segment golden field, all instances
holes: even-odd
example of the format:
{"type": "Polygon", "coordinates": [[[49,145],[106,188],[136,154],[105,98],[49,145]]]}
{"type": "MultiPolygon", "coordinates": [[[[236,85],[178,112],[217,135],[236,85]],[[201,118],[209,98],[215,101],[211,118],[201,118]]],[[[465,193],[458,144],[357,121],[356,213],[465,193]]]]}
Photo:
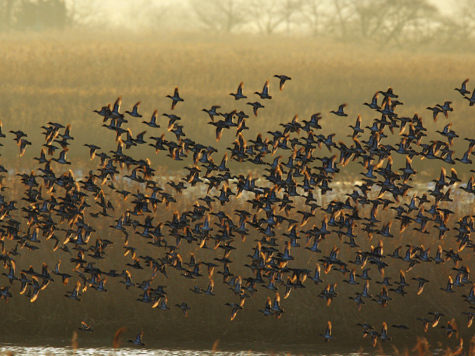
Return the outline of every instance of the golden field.
{"type": "MultiPolygon", "coordinates": [[[[146,121],[157,108],[159,113],[170,113],[170,100],[166,97],[177,85],[184,100],[173,113],[181,117],[187,137],[195,140],[199,138],[220,149],[234,140],[232,133],[225,132],[220,143],[214,141],[214,128],[206,124],[210,119],[201,109],[220,104],[222,112],[238,109],[251,115],[246,124],[252,129],[244,133],[247,139],[254,139],[257,133],[276,129],[278,123],[290,121],[296,113],[302,121],[317,112],[323,113],[323,134],[336,133],[340,140],[351,132],[346,127],[355,122],[357,114],[361,114],[363,126],[374,120],[371,110],[361,104],[370,101],[375,92],[391,86],[405,105],[397,109],[400,115],[412,117],[416,113],[422,116],[429,131],[442,128],[447,122],[444,118],[433,124],[432,113],[425,108],[451,99],[456,110],[451,114],[452,130],[474,136],[474,126],[465,124],[473,111],[454,89],[475,70],[475,62],[470,54],[400,52],[389,50],[382,52],[350,45],[339,45],[300,38],[252,36],[248,35],[220,36],[173,34],[169,36],[143,35],[120,36],[112,33],[90,33],[82,35],[73,32],[68,34],[16,35],[1,38],[0,75],[3,80],[0,89],[0,116],[5,130],[25,130],[34,142],[41,142],[35,130],[49,121],[72,124],[72,134],[83,141],[99,142],[103,130],[88,131],[89,125],[100,125],[100,119],[91,111],[115,100],[121,94],[123,99],[122,110],[130,110],[137,101],[142,101],[141,111],[146,121]],[[264,103],[266,107],[260,110],[257,118],[253,117],[251,107],[245,104],[258,98],[252,92],[260,91],[267,78],[271,79],[270,93],[275,99],[264,103]],[[247,100],[235,101],[230,95],[242,80],[247,100]],[[346,101],[349,116],[344,119],[328,113],[346,101]],[[292,77],[282,92],[278,92],[278,81],[273,74],[285,74],[292,77]]],[[[135,134],[145,129],[143,124],[130,120],[129,126],[135,134]]],[[[81,156],[86,148],[72,148],[69,156],[81,156]]],[[[148,130],[147,135],[153,135],[153,130],[148,130]]],[[[153,158],[153,152],[147,155],[153,158]]]]}
{"type": "MultiPolygon", "coordinates": [[[[369,102],[376,91],[392,87],[404,104],[397,110],[400,116],[421,115],[432,139],[441,139],[434,132],[450,122],[460,138],[455,145],[456,157],[461,157],[467,145],[461,138],[475,136],[475,126],[470,122],[475,111],[454,89],[475,72],[475,62],[469,54],[384,51],[291,37],[219,36],[172,34],[166,38],[151,34],[122,36],[112,33],[89,33],[82,35],[72,32],[67,34],[17,35],[0,38],[0,79],[0,115],[5,133],[11,130],[24,130],[32,144],[21,159],[9,133],[1,150],[2,165],[16,171],[38,169],[32,158],[38,156],[43,139],[40,127],[50,122],[71,123],[73,140],[68,156],[77,179],[99,166],[97,160],[90,162],[84,143],[97,144],[105,151],[115,149],[114,135],[101,126],[102,118],[92,112],[122,96],[122,112],[141,100],[142,119],[129,118],[128,126],[136,134],[147,129],[146,139],[156,134],[142,123],[157,109],[159,113],[171,113],[169,95],[177,85],[184,100],[172,113],[180,116],[187,137],[219,149],[214,157],[217,164],[235,139],[233,130],[225,131],[218,144],[207,114],[200,110],[221,104],[221,111],[243,110],[250,115],[244,137],[249,140],[266,131],[282,130],[280,123],[289,122],[297,113],[302,121],[318,111],[322,113],[322,134],[336,133],[335,141],[351,143],[349,126],[361,113],[363,125],[371,125],[375,114],[362,104],[369,102]],[[261,91],[267,78],[271,80],[270,93],[273,97],[255,118],[246,102],[256,100],[255,91],[261,91]],[[426,107],[452,100],[454,109],[447,121],[441,114],[436,124],[426,107]],[[228,93],[235,92],[241,80],[249,100],[235,101],[228,93]],[[275,74],[286,74],[292,78],[280,93],[275,74]],[[346,102],[348,117],[342,118],[328,113],[346,102]]],[[[460,295],[467,292],[469,285],[457,290],[457,296],[442,294],[448,275],[454,275],[452,260],[440,265],[420,264],[408,277],[424,276],[430,280],[421,296],[416,296],[414,280],[408,296],[394,295],[387,309],[370,301],[359,311],[348,298],[361,291],[363,283],[353,289],[347,288],[340,273],[332,271],[319,286],[308,280],[306,289],[296,290],[285,303],[286,313],[279,321],[255,313],[274,292],[262,291],[258,298],[250,298],[242,315],[229,325],[229,310],[223,305],[234,297],[215,274],[218,302],[208,302],[188,291],[195,285],[206,289],[207,279],[174,283],[182,273],[169,267],[170,281],[160,275],[156,278],[168,285],[171,305],[186,300],[197,306],[186,321],[176,318],[181,311],[156,312],[156,320],[147,319],[151,309],[133,301],[141,292],[125,292],[117,282],[109,282],[110,295],[94,295],[88,290],[81,307],[51,303],[46,291],[34,304],[15,295],[9,305],[22,309],[22,319],[5,307],[0,314],[3,319],[34,333],[36,325],[20,323],[26,319],[36,320],[58,312],[64,315],[64,324],[51,321],[42,333],[69,333],[83,316],[95,322],[105,339],[125,323],[166,335],[172,344],[187,343],[189,334],[208,341],[219,335],[229,345],[233,345],[235,333],[255,343],[257,349],[271,349],[274,342],[312,347],[326,320],[334,321],[334,333],[346,346],[363,345],[370,348],[370,343],[353,324],[370,320],[379,328],[383,319],[395,324],[409,320],[412,333],[390,330],[399,347],[414,344],[417,336],[425,336],[420,322],[414,319],[437,309],[457,319],[467,350],[473,333],[460,313],[467,310],[460,295]],[[317,296],[327,283],[337,283],[340,295],[328,306],[317,296]],[[270,334],[263,342],[255,337],[270,334]]],[[[167,210],[162,203],[153,215],[156,223],[170,221],[174,211],[184,212],[207,192],[200,187],[190,188],[180,195],[165,185],[170,180],[178,181],[192,163],[191,156],[180,163],[171,162],[163,151],[156,156],[154,148],[132,148],[134,158],[150,158],[156,171],[155,179],[178,199],[167,210]]],[[[453,230],[441,241],[436,234],[419,234],[410,228],[399,235],[399,221],[393,220],[394,239],[377,236],[368,240],[359,221],[357,230],[361,250],[368,251],[383,239],[385,255],[402,245],[402,256],[407,244],[431,246],[433,256],[439,244],[445,249],[458,248],[453,230]]],[[[132,257],[124,255],[123,236],[109,227],[131,204],[131,196],[125,203],[104,184],[103,188],[115,209],[113,217],[94,219],[87,215],[87,221],[98,227],[97,236],[114,240],[107,261],[97,261],[96,267],[121,269],[132,257]]],[[[317,260],[337,245],[342,246],[340,256],[345,261],[353,260],[356,252],[333,236],[321,243],[322,255],[305,251],[305,235],[301,233],[301,248],[293,250],[296,268],[314,270],[317,260]]],[[[317,202],[325,208],[333,200],[344,201],[365,169],[353,162],[343,169],[332,191],[317,202]]],[[[44,256],[24,251],[18,262],[25,270],[33,260],[37,269],[44,261],[52,268],[61,256],[65,270],[70,256],[63,252],[51,253],[53,240],[42,244],[44,256]]],[[[233,271],[243,276],[252,274],[243,266],[261,234],[253,233],[244,241],[236,237],[233,271]]],[[[462,216],[473,214],[473,195],[456,192],[456,204],[440,203],[456,213],[450,219],[450,227],[462,216]]],[[[419,172],[415,180],[425,183],[438,178],[441,163],[415,158],[414,165],[419,172]]],[[[186,262],[193,251],[199,261],[209,261],[221,254],[182,241],[179,251],[186,262]]],[[[456,336],[448,340],[439,325],[428,337],[435,346],[456,348],[456,336]]],[[[14,175],[4,179],[8,199],[22,200],[23,189],[14,175]]],[[[223,209],[216,202],[212,212],[223,210],[237,220],[235,209],[251,209],[244,199],[233,199],[223,209]]],[[[137,256],[154,253],[144,239],[133,231],[128,245],[137,248],[137,256]]],[[[396,282],[407,263],[395,259],[386,273],[396,282]]],[[[254,178],[264,173],[253,166],[229,163],[234,175],[252,169],[254,178]]],[[[143,185],[117,178],[116,188],[144,192],[143,185]]],[[[72,289],[72,282],[67,288],[58,283],[48,288],[48,293],[60,295],[72,289]]],[[[319,211],[302,230],[321,225],[324,213],[319,211]]],[[[380,225],[395,217],[390,209],[379,212],[380,225]]],[[[470,174],[470,167],[456,166],[463,184],[470,174]]],[[[468,246],[463,252],[464,264],[473,266],[473,255],[468,246]]],[[[150,269],[134,272],[134,281],[150,278],[150,269]]],[[[295,198],[295,210],[305,209],[304,198],[295,198]]],[[[337,150],[322,148],[321,155],[339,154],[337,150]]],[[[368,216],[370,207],[360,207],[360,216],[368,216]]],[[[404,157],[395,161],[395,170],[404,165],[404,157]]],[[[374,265],[372,274],[375,280],[381,279],[374,265]]],[[[423,185],[413,192],[419,194],[428,188],[423,185]]],[[[470,91],[475,85],[475,78],[467,83],[470,91]]],[[[162,117],[160,134],[168,122],[162,117]]],[[[401,204],[410,202],[410,196],[401,200],[401,204]]],[[[89,203],[98,211],[90,194],[89,203]]],[[[283,233],[287,224],[282,224],[278,231],[283,233]]],[[[165,137],[174,139],[173,133],[167,132],[165,137]]],[[[279,235],[280,251],[284,238],[279,235]]],[[[372,287],[374,296],[380,291],[372,287]]],[[[13,241],[5,241],[12,248],[13,241]]]]}

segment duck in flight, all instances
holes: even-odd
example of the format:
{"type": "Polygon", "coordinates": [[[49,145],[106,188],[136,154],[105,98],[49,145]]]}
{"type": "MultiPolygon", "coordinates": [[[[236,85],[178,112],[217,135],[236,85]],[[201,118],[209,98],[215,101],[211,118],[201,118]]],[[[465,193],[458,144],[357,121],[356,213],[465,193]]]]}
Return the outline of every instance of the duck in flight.
{"type": "Polygon", "coordinates": [[[142,123],[143,123],[150,127],[155,128],[160,128],[160,127],[156,122],[158,115],[158,109],[156,109],[153,113],[149,122],[145,121],[142,121],[142,123]]]}
{"type": "Polygon", "coordinates": [[[325,342],[327,342],[335,338],[336,337],[331,336],[331,331],[332,325],[330,321],[328,321],[327,324],[326,331],[325,329],[325,334],[319,334],[324,337],[325,342]]]}
{"type": "Polygon", "coordinates": [[[202,111],[206,112],[209,116],[212,122],[213,121],[214,123],[214,116],[218,116],[220,115],[216,110],[222,107],[218,105],[213,105],[210,110],[206,109],[202,109],[202,111]]]}
{"type": "Polygon", "coordinates": [[[362,104],[365,105],[371,108],[372,109],[378,110],[382,108],[377,103],[379,95],[380,92],[379,91],[375,93],[372,99],[372,102],[370,103],[366,103],[362,104]]]}
{"type": "Polygon", "coordinates": [[[256,92],[253,93],[256,94],[262,99],[270,99],[273,97],[268,94],[269,86],[269,79],[267,79],[264,85],[262,92],[260,93],[256,91],[256,92]]]}
{"type": "Polygon", "coordinates": [[[467,77],[466,81],[465,79],[461,85],[461,88],[455,88],[454,90],[458,91],[462,96],[464,96],[470,94],[470,92],[466,89],[466,85],[469,80],[467,77]]]}
{"type": "Polygon", "coordinates": [[[142,116],[142,115],[138,113],[138,109],[140,106],[141,102],[139,100],[134,106],[132,112],[128,111],[126,111],[124,112],[130,115],[130,116],[135,117],[141,118],[142,116]]]}
{"type": "Polygon", "coordinates": [[[252,102],[254,103],[248,102],[247,104],[252,106],[253,108],[253,112],[255,116],[256,117],[257,117],[258,109],[260,108],[264,108],[264,106],[258,102],[252,102]]]}
{"type": "Polygon", "coordinates": [[[167,95],[168,98],[172,99],[171,111],[172,109],[173,111],[179,101],[183,101],[185,100],[180,97],[178,87],[175,87],[174,93],[173,96],[167,95]]]}
{"type": "Polygon", "coordinates": [[[282,91],[285,83],[287,80],[291,80],[292,78],[285,75],[274,75],[274,77],[278,78],[280,80],[279,83],[279,90],[282,91]]]}
{"type": "Polygon", "coordinates": [[[87,332],[93,332],[93,331],[92,327],[85,322],[83,321],[81,321],[81,327],[78,328],[79,330],[87,332]]]}
{"type": "Polygon", "coordinates": [[[236,99],[234,100],[244,99],[248,97],[246,96],[244,96],[242,92],[243,88],[243,82],[241,81],[239,85],[236,93],[230,93],[229,95],[233,96],[236,99]]]}
{"type": "Polygon", "coordinates": [[[175,306],[179,307],[182,311],[185,317],[188,317],[188,310],[191,310],[191,307],[188,306],[187,303],[183,302],[180,306],[180,304],[176,304],[175,306]]]}
{"type": "Polygon", "coordinates": [[[132,344],[141,346],[145,346],[145,343],[143,343],[143,338],[144,332],[142,331],[137,335],[135,340],[128,340],[128,342],[132,343],[132,344]]]}
{"type": "Polygon", "coordinates": [[[113,108],[114,109],[110,112],[110,116],[114,119],[123,119],[124,115],[119,112],[122,101],[122,96],[119,96],[115,102],[113,108]]]}
{"type": "Polygon", "coordinates": [[[330,113],[332,113],[338,116],[349,116],[343,111],[344,109],[347,105],[347,103],[346,103],[339,105],[338,111],[330,111],[330,113]]]}

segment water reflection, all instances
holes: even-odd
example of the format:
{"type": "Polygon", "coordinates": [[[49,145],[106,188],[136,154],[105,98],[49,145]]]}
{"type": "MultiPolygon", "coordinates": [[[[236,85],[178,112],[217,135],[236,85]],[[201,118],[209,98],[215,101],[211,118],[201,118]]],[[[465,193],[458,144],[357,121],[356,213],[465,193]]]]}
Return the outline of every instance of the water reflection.
{"type": "MultiPolygon", "coordinates": [[[[162,350],[140,349],[125,348],[119,349],[95,348],[86,348],[74,350],[75,355],[82,356],[90,355],[113,356],[121,355],[122,356],[152,355],[165,356],[172,355],[195,356],[213,355],[217,356],[240,355],[256,356],[273,355],[292,355],[288,353],[264,353],[248,351],[234,352],[208,351],[182,350],[162,350]]],[[[0,353],[8,355],[9,354],[44,356],[53,356],[70,355],[74,351],[70,348],[52,347],[32,347],[10,346],[0,347],[0,353]]]]}

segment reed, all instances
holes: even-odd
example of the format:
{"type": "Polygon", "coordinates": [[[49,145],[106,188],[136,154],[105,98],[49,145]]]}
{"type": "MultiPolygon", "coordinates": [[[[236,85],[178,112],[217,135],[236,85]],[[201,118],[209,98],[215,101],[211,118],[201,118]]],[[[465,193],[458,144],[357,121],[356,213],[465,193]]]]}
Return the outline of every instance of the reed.
{"type": "MultiPolygon", "coordinates": [[[[99,143],[104,151],[115,149],[117,144],[101,125],[103,121],[91,112],[123,95],[123,107],[130,108],[141,99],[144,117],[158,108],[160,112],[170,112],[170,102],[166,97],[177,84],[185,101],[175,109],[182,119],[187,137],[219,148],[221,158],[224,151],[235,139],[234,133],[226,132],[217,144],[208,117],[200,110],[219,103],[226,110],[250,108],[228,96],[242,80],[250,99],[273,74],[285,73],[293,77],[282,92],[277,92],[277,82],[272,82],[271,89],[275,99],[256,117],[250,117],[245,139],[254,139],[257,133],[275,129],[298,113],[300,118],[307,118],[315,112],[323,112],[324,134],[334,133],[343,141],[349,140],[347,126],[354,123],[357,114],[363,112],[363,122],[371,122],[373,114],[365,110],[362,103],[370,100],[375,91],[392,86],[404,99],[403,115],[413,116],[414,112],[422,112],[429,132],[442,127],[446,123],[441,119],[435,124],[424,108],[455,97],[457,109],[451,117],[454,130],[463,130],[466,137],[474,137],[474,126],[464,124],[472,112],[453,90],[475,67],[471,58],[461,55],[389,52],[375,52],[371,50],[298,39],[278,38],[262,43],[258,38],[182,36],[179,46],[174,39],[93,37],[83,38],[72,32],[65,37],[0,38],[0,45],[8,55],[0,57],[0,74],[5,83],[0,89],[0,114],[5,132],[18,129],[26,131],[33,144],[20,159],[18,146],[2,150],[2,165],[10,171],[2,180],[6,201],[16,200],[18,210],[10,214],[12,219],[23,219],[30,204],[24,201],[26,189],[18,183],[17,173],[30,173],[38,167],[32,163],[43,141],[38,129],[49,121],[71,124],[75,140],[70,149],[71,173],[78,181],[97,166],[98,158],[91,162],[83,143],[99,143]],[[343,102],[348,102],[349,117],[344,119],[330,116],[329,111],[337,108],[343,102]]],[[[402,269],[411,278],[420,274],[431,280],[419,297],[413,285],[409,296],[395,296],[390,303],[399,305],[395,310],[372,305],[363,307],[364,315],[347,302],[356,290],[341,286],[342,276],[335,270],[323,275],[323,285],[311,282],[305,290],[293,291],[292,298],[284,300],[288,324],[281,324],[248,314],[246,321],[254,326],[250,331],[236,320],[235,327],[243,338],[266,334],[272,329],[274,339],[283,342],[313,341],[315,323],[332,318],[335,334],[341,331],[346,342],[361,343],[361,336],[338,328],[339,322],[364,318],[380,322],[381,317],[396,321],[401,315],[416,318],[436,309],[457,316],[467,307],[440,293],[455,265],[450,261],[435,267],[422,264],[410,272],[406,263],[396,260],[384,273],[396,281],[402,269]],[[330,304],[317,297],[324,286],[337,282],[339,296],[330,304]]],[[[83,217],[98,227],[91,237],[111,240],[107,261],[97,261],[96,266],[103,270],[122,269],[133,261],[123,248],[135,249],[136,255],[144,258],[155,253],[139,227],[147,215],[139,211],[128,236],[109,228],[132,203],[134,193],[150,194],[145,187],[124,177],[129,171],[124,166],[119,177],[100,186],[114,210],[113,216],[100,216],[102,210],[95,204],[100,194],[92,194],[87,198],[93,214],[83,217]],[[111,191],[110,183],[130,193],[126,199],[111,191]]],[[[151,309],[126,308],[137,296],[124,291],[117,282],[108,285],[115,298],[112,306],[107,298],[88,291],[80,310],[48,301],[46,293],[62,295],[67,287],[57,284],[48,288],[35,304],[42,306],[25,309],[24,314],[33,321],[61,310],[70,329],[76,316],[101,304],[109,307],[95,311],[95,319],[108,318],[120,311],[121,317],[104,328],[118,330],[113,344],[117,346],[123,320],[136,320],[136,314],[149,316],[151,309]]],[[[174,200],[168,205],[160,204],[150,213],[156,221],[171,222],[174,213],[191,213],[194,207],[207,192],[214,197],[219,196],[219,189],[204,190],[202,186],[188,187],[182,194],[169,188],[168,182],[179,183],[192,163],[190,156],[181,163],[171,163],[165,154],[148,147],[144,149],[131,148],[134,157],[152,158],[156,185],[173,194],[174,200]]],[[[464,264],[471,265],[474,258],[455,239],[456,231],[450,231],[443,239],[414,230],[400,231],[393,212],[388,209],[377,213],[382,225],[392,219],[394,238],[384,238],[379,233],[367,234],[358,220],[355,230],[361,250],[369,251],[382,241],[385,252],[408,245],[432,247],[432,255],[440,244],[443,249],[464,252],[464,264]]],[[[313,271],[320,258],[327,255],[336,246],[341,246],[339,257],[347,262],[355,258],[355,250],[346,245],[346,237],[333,235],[321,243],[322,254],[314,254],[305,249],[310,242],[303,230],[300,234],[300,248],[292,248],[293,268],[313,271]]],[[[171,268],[161,276],[150,263],[141,271],[133,271],[134,282],[154,278],[168,285],[174,303],[189,298],[204,306],[208,302],[189,296],[189,288],[209,282],[206,277],[199,281],[178,280],[181,272],[171,268]]],[[[337,200],[344,202],[360,178],[361,168],[355,161],[344,167],[343,179],[332,183],[332,191],[318,197],[318,204],[325,207],[337,200]]],[[[245,277],[254,275],[244,264],[262,234],[256,228],[243,238],[236,234],[234,260],[244,262],[232,267],[234,274],[245,277]]],[[[223,307],[228,287],[219,282],[217,307],[206,311],[192,310],[202,321],[219,320],[215,325],[207,325],[214,340],[230,317],[223,307]]],[[[19,270],[33,264],[36,269],[44,262],[53,267],[58,261],[58,255],[51,253],[55,243],[43,240],[41,254],[30,253],[25,247],[16,261],[19,270]]],[[[168,245],[177,245],[185,262],[194,254],[199,261],[212,262],[217,252],[176,238],[164,227],[168,245]]],[[[246,201],[254,195],[243,194],[239,199],[234,197],[224,206],[215,201],[209,212],[222,211],[236,220],[235,209],[246,209],[258,219],[265,217],[264,211],[246,201]]],[[[427,191],[429,180],[438,178],[440,164],[414,160],[421,181],[410,182],[416,193],[427,191]]],[[[473,213],[473,197],[460,191],[455,202],[440,205],[454,211],[449,221],[451,227],[462,217],[473,213]]],[[[160,316],[164,322],[176,327],[163,331],[181,340],[188,338],[177,331],[180,321],[164,312],[160,316]]],[[[252,169],[252,177],[263,177],[265,170],[232,162],[233,173],[246,175],[252,169]]],[[[57,237],[62,244],[66,239],[66,232],[76,221],[57,221],[57,237]]],[[[286,222],[275,229],[280,253],[290,226],[286,222]]],[[[321,226],[324,215],[318,208],[303,229],[321,226]]],[[[419,338],[413,351],[420,355],[429,354],[427,340],[419,338]]],[[[58,187],[56,191],[42,191],[43,198],[64,198],[65,191],[58,187]]],[[[296,211],[305,208],[305,198],[296,196],[292,201],[296,211]]],[[[254,312],[262,307],[263,301],[250,300],[245,306],[254,312]]],[[[134,133],[141,132],[143,126],[140,121],[130,119],[129,125],[134,133]]],[[[417,330],[412,337],[424,334],[422,326],[411,318],[411,328],[417,330]]],[[[370,206],[353,206],[360,216],[369,216],[370,206]]],[[[17,242],[5,233],[4,248],[11,249],[17,242]]],[[[13,297],[11,304],[23,311],[26,302],[13,297]]],[[[276,214],[282,214],[301,223],[303,217],[276,210],[276,214]]],[[[373,266],[372,277],[379,280],[383,273],[373,266]]],[[[441,329],[433,329],[434,338],[445,336],[441,329]]],[[[465,179],[471,174],[465,166],[459,174],[465,179]]],[[[69,174],[69,168],[58,167],[57,174],[69,174]]],[[[0,315],[11,321],[13,316],[3,309],[0,315]]],[[[400,198],[399,204],[409,204],[410,196],[400,198]]],[[[373,189],[368,196],[374,200],[380,193],[373,189]]],[[[324,149],[318,155],[331,155],[336,152],[324,149]]],[[[69,264],[65,272],[74,273],[74,264],[69,264]]],[[[200,336],[207,332],[201,328],[192,332],[200,336]]],[[[74,256],[61,252],[61,258],[68,259],[74,256]]],[[[466,147],[459,145],[454,148],[461,153],[466,147]]],[[[395,167],[403,167],[403,160],[395,162],[395,167]]],[[[154,320],[148,320],[148,325],[155,325],[154,320]]],[[[473,339],[469,347],[473,354],[473,339]]],[[[466,327],[463,336],[470,334],[466,327]]]]}

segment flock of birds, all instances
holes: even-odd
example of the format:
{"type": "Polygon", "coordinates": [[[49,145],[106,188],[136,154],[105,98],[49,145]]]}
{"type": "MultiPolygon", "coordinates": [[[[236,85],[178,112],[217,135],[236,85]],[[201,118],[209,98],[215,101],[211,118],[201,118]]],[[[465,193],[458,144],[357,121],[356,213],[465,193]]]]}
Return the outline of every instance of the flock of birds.
{"type": "MultiPolygon", "coordinates": [[[[371,103],[365,103],[377,117],[370,126],[363,127],[360,114],[351,128],[351,145],[334,141],[334,134],[320,135],[322,115],[318,113],[300,122],[297,115],[289,122],[281,124],[282,129],[245,139],[247,114],[243,111],[219,112],[219,105],[204,109],[216,131],[216,141],[222,140],[224,130],[235,130],[235,138],[218,165],[214,160],[219,150],[186,137],[180,116],[170,113],[162,114],[168,122],[160,123],[157,109],[143,124],[157,133],[146,138],[146,130],[134,136],[126,124],[131,120],[141,120],[140,101],[129,111],[121,112],[121,98],[95,111],[101,119],[104,132],[110,132],[117,145],[116,151],[104,152],[98,145],[86,144],[92,161],[97,161],[97,169],[80,179],[75,178],[66,156],[73,138],[70,125],[51,122],[42,127],[45,141],[35,159],[39,166],[27,174],[18,174],[13,184],[23,187],[20,209],[4,184],[1,188],[0,209],[1,259],[6,270],[0,297],[6,301],[13,296],[10,285],[20,285],[19,293],[35,302],[56,279],[74,287],[64,295],[73,302],[80,302],[91,289],[106,293],[108,279],[116,279],[134,295],[140,290],[138,301],[163,310],[170,310],[166,286],[154,284],[159,276],[171,283],[207,280],[207,288],[194,285],[190,292],[214,297],[216,273],[229,288],[227,295],[236,299],[227,303],[232,321],[243,310],[246,300],[260,295],[259,290],[268,290],[260,314],[279,318],[286,314],[280,300],[292,297],[293,291],[313,285],[325,286],[317,295],[327,306],[339,295],[336,283],[324,284],[327,274],[336,275],[353,294],[350,298],[359,310],[370,301],[386,307],[408,292],[411,280],[418,286],[412,293],[421,294],[429,280],[417,275],[418,265],[453,263],[454,278],[450,274],[440,293],[453,294],[458,287],[467,289],[461,300],[467,306],[468,328],[475,315],[475,285],[470,279],[468,260],[475,247],[470,237],[475,224],[472,214],[461,217],[455,222],[449,221],[454,212],[440,205],[452,201],[454,190],[464,190],[468,200],[475,194],[475,179],[462,185],[453,166],[448,175],[444,166],[425,193],[412,195],[409,203],[403,203],[412,188],[409,184],[417,174],[412,164],[415,158],[440,161],[442,165],[471,164],[475,139],[467,138],[468,148],[462,156],[456,156],[453,147],[454,140],[461,140],[448,123],[439,133],[440,139],[426,142],[426,129],[420,116],[406,117],[398,115],[399,97],[390,89],[374,93],[371,103]],[[352,160],[363,166],[361,184],[355,184],[353,192],[321,206],[316,194],[326,195],[340,172],[352,160]],[[160,156],[175,160],[188,160],[187,174],[161,186],[154,177],[156,171],[144,154],[150,145],[160,156]],[[410,225],[417,234],[428,234],[429,247],[411,245],[399,246],[390,254],[383,253],[383,245],[393,240],[392,220],[400,220],[399,237],[410,225]],[[15,260],[17,255],[37,255],[39,249],[56,251],[58,264],[51,270],[45,262],[39,272],[34,266],[17,271],[15,260]],[[165,219],[160,206],[173,208],[183,191],[194,186],[204,187],[195,203],[184,211],[174,211],[170,219],[165,219]],[[122,244],[124,251],[123,272],[98,268],[95,261],[107,261],[109,246],[122,244]],[[233,253],[247,236],[258,237],[245,261],[231,260],[233,253]],[[244,164],[243,172],[252,165],[267,172],[258,178],[243,174],[234,174],[227,165],[228,159],[244,164]],[[396,262],[402,263],[398,281],[392,282],[387,273],[396,262]],[[203,261],[195,257],[201,249],[212,251],[216,257],[213,261],[203,261]],[[379,242],[365,251],[358,245],[362,239],[379,237],[379,242]],[[133,270],[147,270],[150,278],[140,283],[134,281],[133,270]],[[389,221],[377,220],[380,210],[395,211],[389,221]],[[394,170],[393,161],[397,155],[405,158],[405,166],[394,170]],[[109,227],[113,240],[97,228],[114,219],[109,227]],[[247,276],[233,273],[240,262],[249,270],[247,276]],[[233,209],[233,202],[245,198],[247,209],[233,209]],[[130,182],[137,192],[118,188],[120,181],[130,182]],[[195,246],[195,251],[183,255],[183,243],[195,246]],[[449,240],[453,248],[443,249],[439,244],[442,239],[449,240]],[[316,259],[315,269],[301,268],[311,259],[316,259]],[[119,197],[124,211],[117,211],[113,201],[119,197]],[[341,249],[354,256],[354,260],[342,259],[341,249]],[[147,255],[139,255],[141,242],[147,245],[147,255]],[[60,261],[70,255],[67,273],[60,261]],[[322,248],[324,240],[333,241],[331,250],[322,248]],[[388,144],[388,137],[399,142],[395,145],[388,144]],[[374,287],[380,294],[369,294],[374,287]]],[[[380,329],[366,323],[358,323],[373,344],[392,339],[385,321],[380,329]]],[[[453,109],[450,101],[429,108],[435,122],[440,114],[448,118],[453,109]]],[[[437,326],[444,314],[434,311],[430,317],[418,316],[424,330],[437,326]]],[[[30,143],[25,132],[11,130],[22,157],[30,143]]],[[[475,90],[471,93],[466,89],[467,79],[458,90],[471,106],[475,104],[475,90]]],[[[320,334],[324,341],[334,340],[329,320],[320,334]]],[[[254,92],[261,100],[270,100],[268,79],[261,92],[254,92]]],[[[171,108],[172,112],[184,100],[175,87],[171,108]]],[[[233,96],[236,101],[246,99],[242,81],[233,96]]],[[[449,319],[443,327],[449,337],[458,330],[449,319]]],[[[264,106],[260,101],[249,102],[255,117],[264,106]]],[[[191,307],[185,302],[174,306],[187,317],[191,307]]],[[[281,92],[290,77],[276,74],[281,92]]],[[[344,118],[347,105],[343,104],[333,114],[344,118]]],[[[131,343],[144,346],[142,331],[131,343]]],[[[83,321],[79,330],[92,332],[92,326],[83,321]]],[[[400,324],[391,326],[403,330],[408,326],[400,324]]],[[[0,172],[7,173],[7,169],[0,165],[0,172]]],[[[7,136],[0,130],[1,139],[7,136]]],[[[463,347],[461,338],[458,351],[463,347]]]]}

